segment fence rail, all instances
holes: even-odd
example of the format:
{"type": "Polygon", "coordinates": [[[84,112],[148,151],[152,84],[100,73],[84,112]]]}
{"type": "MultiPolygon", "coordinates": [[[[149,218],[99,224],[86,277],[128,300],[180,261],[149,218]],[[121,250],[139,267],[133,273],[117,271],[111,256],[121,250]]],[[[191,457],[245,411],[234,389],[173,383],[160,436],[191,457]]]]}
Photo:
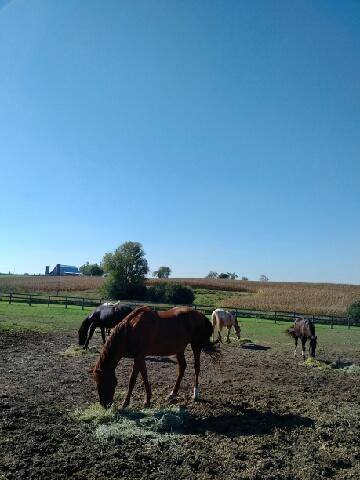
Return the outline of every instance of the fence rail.
{"type": "MultiPolygon", "coordinates": [[[[300,312],[275,311],[265,311],[253,309],[248,309],[230,308],[234,311],[237,318],[260,318],[275,321],[292,321],[298,316],[302,316],[312,319],[314,323],[330,325],[331,329],[335,325],[344,325],[350,328],[353,326],[360,326],[360,321],[344,316],[309,314],[304,314],[300,312]]],[[[35,293],[11,293],[0,293],[0,302],[4,301],[10,304],[15,303],[24,303],[30,306],[35,304],[62,305],[66,308],[71,305],[81,307],[83,311],[85,307],[95,307],[103,303],[104,299],[100,299],[72,296],[47,295],[35,293]]],[[[135,306],[139,306],[145,304],[150,306],[156,310],[165,310],[175,306],[173,305],[129,300],[120,302],[135,306]]],[[[193,304],[192,307],[207,315],[211,314],[215,307],[205,305],[193,304]]]]}

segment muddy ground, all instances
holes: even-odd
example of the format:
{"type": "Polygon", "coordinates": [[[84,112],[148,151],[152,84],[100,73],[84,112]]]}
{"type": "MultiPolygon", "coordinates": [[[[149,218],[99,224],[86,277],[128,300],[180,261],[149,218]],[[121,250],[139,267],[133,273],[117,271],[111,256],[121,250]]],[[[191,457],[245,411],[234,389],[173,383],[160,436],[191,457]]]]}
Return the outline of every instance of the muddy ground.
{"type": "MultiPolygon", "coordinates": [[[[183,433],[155,441],[146,438],[126,439],[118,444],[100,444],[94,435],[94,425],[74,421],[70,415],[76,407],[83,407],[97,400],[95,389],[87,369],[95,363],[96,357],[87,356],[71,358],[58,355],[77,339],[72,334],[42,334],[30,333],[0,333],[0,479],[140,479],[290,479],[314,480],[322,478],[360,479],[360,376],[337,371],[309,369],[299,364],[300,359],[294,360],[290,343],[274,345],[268,350],[254,350],[233,346],[225,346],[222,364],[215,366],[203,355],[201,381],[203,401],[195,403],[191,400],[192,380],[192,358],[188,351],[188,365],[178,402],[189,411],[183,433]]],[[[148,361],[149,376],[153,389],[153,403],[162,406],[175,378],[175,365],[168,361],[148,361]]],[[[119,390],[125,389],[131,366],[130,360],[123,360],[118,370],[119,390]]],[[[143,391],[140,378],[133,394],[132,406],[142,405],[143,391]]],[[[352,351],[349,360],[360,364],[360,355],[352,351]]],[[[337,352],[328,347],[327,355],[335,358],[337,352]]]]}

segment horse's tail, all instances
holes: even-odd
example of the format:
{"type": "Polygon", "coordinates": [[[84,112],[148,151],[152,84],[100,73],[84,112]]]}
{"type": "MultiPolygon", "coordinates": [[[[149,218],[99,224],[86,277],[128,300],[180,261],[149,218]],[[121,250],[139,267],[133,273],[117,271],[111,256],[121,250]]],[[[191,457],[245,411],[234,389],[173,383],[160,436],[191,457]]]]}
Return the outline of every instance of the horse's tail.
{"type": "MultiPolygon", "coordinates": [[[[214,363],[220,360],[221,356],[221,352],[217,342],[211,342],[210,339],[213,333],[213,327],[209,320],[204,316],[204,327],[202,330],[202,334],[200,339],[199,337],[199,342],[202,350],[205,354],[209,355],[211,359],[214,363]]],[[[214,316],[214,311],[213,314],[214,316]]]]}

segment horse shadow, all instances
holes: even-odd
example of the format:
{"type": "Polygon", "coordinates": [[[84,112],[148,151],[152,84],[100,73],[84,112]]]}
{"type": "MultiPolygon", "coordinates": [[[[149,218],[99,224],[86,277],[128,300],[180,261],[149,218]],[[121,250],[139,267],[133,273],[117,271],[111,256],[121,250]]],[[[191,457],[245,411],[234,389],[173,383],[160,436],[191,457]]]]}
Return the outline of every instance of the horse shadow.
{"type": "Polygon", "coordinates": [[[196,418],[190,414],[185,425],[185,433],[199,435],[207,433],[212,433],[224,435],[228,437],[234,437],[252,435],[263,435],[270,434],[276,429],[292,430],[300,427],[305,428],[313,427],[315,423],[311,418],[290,413],[284,414],[280,414],[269,411],[262,412],[252,408],[248,408],[241,405],[232,405],[232,412],[216,416],[201,418],[196,418]]]}
{"type": "Polygon", "coordinates": [[[173,359],[170,357],[159,357],[147,356],[146,359],[146,361],[158,363],[169,363],[176,364],[177,362],[173,359]]]}
{"type": "Polygon", "coordinates": [[[246,343],[248,344],[243,344],[242,347],[243,349],[261,351],[265,351],[271,349],[271,347],[257,344],[251,343],[246,343]]]}

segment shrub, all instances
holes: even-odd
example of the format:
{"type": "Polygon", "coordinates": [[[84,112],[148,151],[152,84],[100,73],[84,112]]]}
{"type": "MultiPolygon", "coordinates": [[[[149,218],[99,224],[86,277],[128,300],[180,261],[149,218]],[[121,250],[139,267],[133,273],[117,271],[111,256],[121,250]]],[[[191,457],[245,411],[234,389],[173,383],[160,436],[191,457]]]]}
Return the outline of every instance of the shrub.
{"type": "Polygon", "coordinates": [[[166,303],[173,304],[192,304],[195,298],[195,295],[191,287],[185,286],[180,284],[170,283],[160,283],[148,288],[148,298],[150,301],[166,303]]]}
{"type": "Polygon", "coordinates": [[[360,320],[360,301],[356,301],[349,306],[347,310],[347,315],[352,319],[356,320],[360,320]]]}

